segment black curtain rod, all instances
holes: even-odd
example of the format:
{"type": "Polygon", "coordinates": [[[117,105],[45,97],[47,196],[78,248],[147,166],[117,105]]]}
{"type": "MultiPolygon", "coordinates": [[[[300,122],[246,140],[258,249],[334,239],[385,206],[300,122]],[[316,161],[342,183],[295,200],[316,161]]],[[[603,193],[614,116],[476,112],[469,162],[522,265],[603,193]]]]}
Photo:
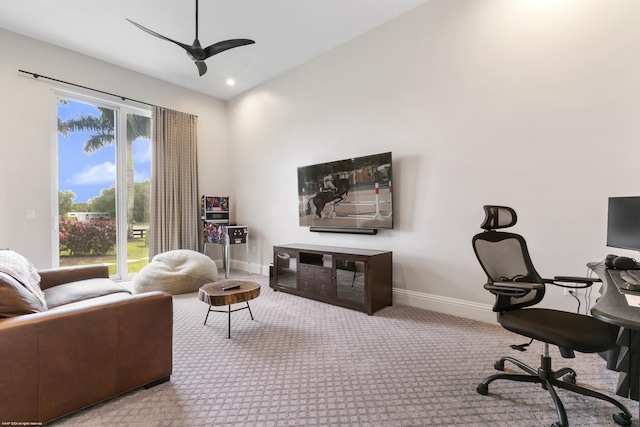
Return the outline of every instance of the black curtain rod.
{"type": "Polygon", "coordinates": [[[57,82],[92,91],[115,97],[119,98],[123,101],[127,100],[146,105],[154,107],[156,105],[145,102],[129,98],[119,95],[96,89],[68,82],[54,78],[45,76],[35,73],[22,70],[18,70],[19,72],[31,75],[36,79],[41,78],[57,82]]]}

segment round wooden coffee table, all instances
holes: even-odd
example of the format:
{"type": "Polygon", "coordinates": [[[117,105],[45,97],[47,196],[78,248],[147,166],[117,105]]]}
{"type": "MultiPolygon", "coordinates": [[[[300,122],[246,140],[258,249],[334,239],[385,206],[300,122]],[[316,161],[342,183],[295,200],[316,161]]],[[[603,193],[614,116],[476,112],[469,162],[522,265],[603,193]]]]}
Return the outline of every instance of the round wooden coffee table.
{"type": "Polygon", "coordinates": [[[248,301],[259,296],[260,292],[260,284],[249,281],[228,279],[205,284],[199,290],[199,300],[200,300],[210,305],[204,322],[206,324],[209,313],[213,311],[218,312],[228,313],[228,338],[230,338],[231,326],[231,313],[239,310],[248,309],[252,320],[254,320],[248,301]],[[247,307],[242,307],[232,310],[230,305],[245,302],[247,307]],[[224,306],[228,306],[228,310],[219,310],[213,309],[213,306],[224,306]]]}

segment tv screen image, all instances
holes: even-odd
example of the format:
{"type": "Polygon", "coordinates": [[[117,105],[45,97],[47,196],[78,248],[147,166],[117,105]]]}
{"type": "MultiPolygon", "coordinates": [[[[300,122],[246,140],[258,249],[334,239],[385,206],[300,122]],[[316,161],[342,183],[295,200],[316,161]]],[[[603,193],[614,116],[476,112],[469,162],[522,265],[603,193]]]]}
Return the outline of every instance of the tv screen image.
{"type": "Polygon", "coordinates": [[[392,152],[371,155],[298,167],[299,226],[345,229],[393,229],[392,176],[392,152]]]}
{"type": "Polygon", "coordinates": [[[625,249],[640,250],[640,197],[610,197],[608,203],[607,246],[625,249]]]}

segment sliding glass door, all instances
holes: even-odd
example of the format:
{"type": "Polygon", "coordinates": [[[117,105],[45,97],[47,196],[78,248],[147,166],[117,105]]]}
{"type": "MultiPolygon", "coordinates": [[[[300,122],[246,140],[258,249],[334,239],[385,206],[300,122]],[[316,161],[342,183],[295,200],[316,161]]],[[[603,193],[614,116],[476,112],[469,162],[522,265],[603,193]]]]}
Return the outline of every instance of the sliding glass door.
{"type": "Polygon", "coordinates": [[[111,277],[122,279],[129,278],[148,263],[149,198],[151,149],[151,112],[144,110],[75,96],[59,95],[57,99],[57,183],[57,192],[54,196],[58,201],[58,242],[59,264],[63,266],[105,263],[109,265],[111,277]]]}

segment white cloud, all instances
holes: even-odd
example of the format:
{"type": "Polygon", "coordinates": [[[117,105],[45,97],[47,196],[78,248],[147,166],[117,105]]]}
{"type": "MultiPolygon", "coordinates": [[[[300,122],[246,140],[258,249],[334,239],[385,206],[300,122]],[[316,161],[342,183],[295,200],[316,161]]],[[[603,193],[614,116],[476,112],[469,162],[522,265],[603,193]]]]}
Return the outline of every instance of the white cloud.
{"type": "Polygon", "coordinates": [[[140,170],[136,169],[134,171],[134,182],[140,182],[150,178],[150,172],[148,169],[144,170],[140,170]]]}
{"type": "Polygon", "coordinates": [[[114,163],[110,162],[105,162],[98,165],[89,166],[82,171],[74,174],[70,179],[70,183],[76,185],[101,184],[111,184],[115,183],[116,171],[116,167],[114,163]]]}
{"type": "Polygon", "coordinates": [[[137,139],[133,144],[133,156],[134,164],[145,163],[149,163],[151,160],[151,151],[152,147],[149,139],[137,139]]]}

